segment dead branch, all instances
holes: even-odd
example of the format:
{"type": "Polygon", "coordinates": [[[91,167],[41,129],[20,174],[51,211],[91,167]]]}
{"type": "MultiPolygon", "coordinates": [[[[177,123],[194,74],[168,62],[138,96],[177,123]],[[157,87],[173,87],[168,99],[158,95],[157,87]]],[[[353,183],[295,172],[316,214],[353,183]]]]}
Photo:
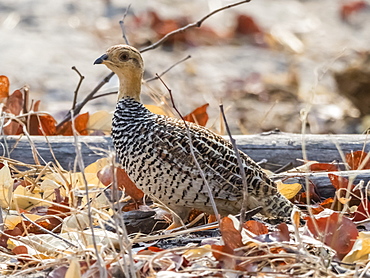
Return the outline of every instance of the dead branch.
{"type": "Polygon", "coordinates": [[[236,156],[242,179],[243,187],[243,198],[242,207],[240,211],[240,220],[239,231],[241,231],[243,227],[243,225],[245,221],[245,217],[247,204],[248,190],[248,186],[245,172],[242,161],[241,160],[239,151],[237,147],[235,139],[233,138],[228,124],[226,118],[223,106],[223,104],[219,105],[221,113],[230,141],[233,147],[234,152],[236,156]]]}
{"type": "MultiPolygon", "coordinates": [[[[199,28],[206,19],[219,12],[227,9],[252,1],[250,0],[242,0],[244,1],[237,2],[233,4],[228,5],[215,10],[205,16],[199,20],[169,33],[155,43],[139,51],[142,53],[152,49],[156,48],[169,38],[178,33],[183,32],[188,29],[196,27],[199,28]]],[[[78,115],[83,107],[91,100],[116,93],[116,92],[105,93],[95,97],[95,94],[111,79],[114,74],[112,71],[93,89],[93,91],[86,96],[83,101],[77,104],[73,110],[73,115],[78,115]]],[[[129,8],[129,6],[122,19],[119,23],[122,29],[123,37],[128,45],[128,41],[125,34],[124,24],[124,20],[127,15],[129,8]]],[[[71,111],[69,111],[63,120],[56,126],[58,130],[64,123],[68,122],[71,118],[71,111]]],[[[165,72],[160,75],[162,76],[165,72]]],[[[170,70],[169,68],[166,72],[170,70]]]]}
{"type": "Polygon", "coordinates": [[[124,21],[130,9],[131,5],[131,3],[130,3],[127,8],[123,16],[122,20],[119,21],[119,24],[121,28],[122,34],[123,39],[124,39],[126,44],[129,45],[129,43],[128,39],[126,35],[124,21]]]}
{"type": "Polygon", "coordinates": [[[185,26],[168,33],[163,37],[155,43],[151,45],[140,50],[141,53],[157,48],[159,46],[169,38],[174,35],[178,33],[183,32],[188,29],[196,27],[198,28],[201,27],[202,23],[207,19],[213,15],[221,11],[240,5],[252,1],[250,0],[243,0],[220,8],[213,11],[197,21],[189,24],[185,26]]]}
{"type": "Polygon", "coordinates": [[[84,80],[85,76],[84,77],[74,65],[72,68],[72,70],[76,71],[76,72],[79,76],[80,78],[77,86],[74,93],[74,97],[72,105],[72,110],[74,110],[76,105],[78,93],[83,80],[84,80]]]}

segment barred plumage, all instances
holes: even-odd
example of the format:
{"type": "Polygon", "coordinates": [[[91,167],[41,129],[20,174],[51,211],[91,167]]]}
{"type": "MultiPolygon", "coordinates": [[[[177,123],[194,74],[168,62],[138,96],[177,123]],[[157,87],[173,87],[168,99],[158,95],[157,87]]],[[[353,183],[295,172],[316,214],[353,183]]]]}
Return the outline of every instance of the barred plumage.
{"type": "MultiPolygon", "coordinates": [[[[124,44],[109,48],[106,54],[97,59],[94,63],[103,63],[117,74],[120,80],[119,100],[114,114],[112,132],[113,141],[121,163],[131,179],[140,188],[147,194],[154,197],[167,206],[181,218],[185,219],[192,207],[208,213],[213,213],[207,189],[190,151],[190,142],[183,121],[165,116],[154,114],[145,108],[140,102],[141,81],[143,68],[142,58],[137,50],[124,44]]],[[[236,156],[231,144],[220,136],[205,128],[192,123],[188,123],[195,155],[200,166],[211,188],[216,205],[221,215],[236,214],[240,212],[243,196],[243,184],[236,156]]],[[[239,152],[247,179],[248,189],[247,205],[249,210],[262,205],[262,213],[268,217],[281,218],[289,217],[294,206],[278,192],[273,181],[269,179],[259,166],[243,152],[239,152]]]]}

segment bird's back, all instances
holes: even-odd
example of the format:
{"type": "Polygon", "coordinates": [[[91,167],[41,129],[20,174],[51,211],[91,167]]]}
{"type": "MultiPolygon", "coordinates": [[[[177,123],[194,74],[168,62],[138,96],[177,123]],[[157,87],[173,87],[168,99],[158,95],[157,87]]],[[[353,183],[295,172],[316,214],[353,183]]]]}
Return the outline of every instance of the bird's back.
{"type": "MultiPolygon", "coordinates": [[[[213,212],[211,206],[208,191],[200,173],[194,162],[194,155],[197,160],[208,182],[220,214],[225,215],[239,213],[242,204],[243,194],[243,184],[236,156],[231,144],[220,136],[205,128],[192,123],[185,125],[183,121],[168,117],[154,114],[149,111],[140,103],[128,98],[124,98],[118,102],[113,121],[112,133],[114,144],[119,156],[120,160],[128,174],[138,187],[176,212],[180,212],[180,216],[185,216],[192,207],[209,213],[213,212]],[[188,127],[195,155],[191,154],[189,137],[187,133],[188,127]]],[[[262,205],[262,214],[273,217],[288,217],[292,211],[293,205],[277,191],[275,184],[266,175],[257,164],[244,153],[240,152],[248,186],[247,210],[262,205]]]]}

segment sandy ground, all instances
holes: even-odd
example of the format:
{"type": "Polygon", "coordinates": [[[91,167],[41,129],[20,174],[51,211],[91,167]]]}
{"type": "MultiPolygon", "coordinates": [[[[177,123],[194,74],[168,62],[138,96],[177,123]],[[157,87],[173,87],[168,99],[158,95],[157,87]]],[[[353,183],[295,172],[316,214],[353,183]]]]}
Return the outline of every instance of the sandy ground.
{"type": "MultiPolygon", "coordinates": [[[[219,103],[221,98],[227,109],[227,116],[234,133],[253,133],[276,128],[289,132],[299,132],[301,128],[300,111],[309,107],[310,133],[338,133],[359,132],[362,128],[358,111],[349,101],[338,94],[332,75],[333,71],[343,70],[357,57],[355,53],[368,51],[370,38],[370,18],[367,10],[359,13],[349,23],[341,20],[339,12],[341,2],[329,0],[308,0],[304,1],[288,0],[256,0],[222,12],[206,21],[206,25],[212,28],[221,36],[206,45],[175,47],[171,50],[161,48],[143,53],[146,66],[146,76],[153,76],[184,57],[191,55],[191,59],[171,70],[164,78],[172,90],[178,106],[184,114],[207,102],[211,104],[208,110],[210,117],[209,126],[219,129],[219,103]],[[225,39],[224,35],[234,28],[236,14],[246,14],[253,17],[258,24],[277,44],[268,47],[255,44],[244,38],[225,39]],[[294,82],[289,81],[293,75],[294,82]]],[[[133,15],[146,19],[143,15],[148,10],[154,10],[164,18],[187,17],[194,21],[213,10],[233,2],[218,0],[168,1],[164,0],[142,1],[105,1],[97,0],[83,1],[1,0],[0,5],[0,73],[9,77],[12,91],[28,83],[31,89],[31,98],[42,99],[42,108],[58,117],[70,106],[79,76],[70,68],[75,65],[85,77],[80,93],[80,99],[91,91],[108,72],[106,68],[92,65],[93,61],[112,44],[123,43],[118,23],[128,5],[132,3],[130,13],[126,19],[127,34],[134,46],[153,37],[152,30],[136,24],[133,15]]],[[[114,110],[115,95],[89,103],[84,111],[114,110]]],[[[147,103],[153,102],[149,94],[168,96],[167,92],[157,80],[145,86],[143,100],[147,103]]],[[[117,81],[114,77],[111,82],[103,88],[102,93],[117,89],[117,81]]]]}

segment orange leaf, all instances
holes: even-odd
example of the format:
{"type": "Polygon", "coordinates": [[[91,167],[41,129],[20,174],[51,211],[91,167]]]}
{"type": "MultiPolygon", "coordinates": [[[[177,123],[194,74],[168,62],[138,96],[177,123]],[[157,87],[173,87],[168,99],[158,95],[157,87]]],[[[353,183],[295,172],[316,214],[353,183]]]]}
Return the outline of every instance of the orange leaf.
{"type": "Polygon", "coordinates": [[[35,112],[38,112],[39,110],[40,102],[42,101],[38,100],[34,103],[32,110],[35,112]]]}
{"type": "Polygon", "coordinates": [[[307,222],[306,224],[311,233],[318,239],[320,234],[324,236],[323,242],[327,245],[334,249],[337,253],[338,258],[341,259],[351,250],[356,239],[358,235],[358,231],[355,224],[351,220],[337,212],[333,212],[330,216],[326,216],[322,217],[316,219],[317,226],[319,231],[316,230],[312,217],[306,217],[307,222]]]}
{"type": "Polygon", "coordinates": [[[16,246],[16,247],[12,249],[13,253],[18,254],[16,255],[23,254],[28,254],[28,250],[26,246],[20,245],[21,246],[16,246]]]}
{"type": "Polygon", "coordinates": [[[314,172],[318,172],[325,171],[329,172],[334,171],[338,171],[338,169],[336,165],[328,163],[315,163],[310,165],[310,170],[314,172]]]}
{"type": "Polygon", "coordinates": [[[324,201],[320,203],[320,207],[321,206],[325,208],[331,208],[332,205],[334,201],[335,200],[331,197],[324,200],[324,201]]]}
{"type": "Polygon", "coordinates": [[[235,29],[235,33],[239,35],[249,35],[260,34],[264,32],[262,30],[251,16],[245,15],[242,14],[237,17],[237,23],[235,29]]]}
{"type": "Polygon", "coordinates": [[[351,15],[356,13],[361,10],[362,10],[367,7],[367,5],[366,1],[358,0],[360,1],[349,1],[349,3],[345,3],[341,6],[340,10],[341,18],[344,20],[348,20],[348,19],[351,15]]]}
{"type": "Polygon", "coordinates": [[[6,76],[2,75],[0,75],[0,99],[3,98],[5,98],[9,96],[9,80],[6,76]]]}
{"type": "Polygon", "coordinates": [[[333,174],[328,174],[328,176],[332,184],[337,190],[341,188],[343,188],[347,189],[348,185],[348,181],[349,182],[347,178],[333,174]]]}
{"type": "Polygon", "coordinates": [[[365,197],[361,202],[356,211],[354,214],[353,222],[354,221],[361,221],[370,218],[370,203],[365,197]]]}
{"type": "Polygon", "coordinates": [[[207,113],[206,110],[209,105],[208,103],[204,104],[204,105],[197,108],[192,112],[184,117],[184,120],[196,123],[202,126],[205,126],[209,118],[207,113]]]}
{"type": "MultiPolygon", "coordinates": [[[[360,166],[367,156],[367,153],[362,151],[354,151],[356,152],[347,153],[345,157],[346,161],[352,170],[356,170],[359,169],[360,166]]],[[[370,169],[370,159],[368,159],[361,169],[370,169]]]]}
{"type": "Polygon", "coordinates": [[[245,222],[243,226],[245,228],[256,235],[266,234],[268,233],[268,229],[267,228],[263,223],[253,220],[248,220],[250,221],[245,222]]]}
{"type": "MultiPolygon", "coordinates": [[[[116,168],[116,178],[117,184],[119,189],[123,190],[124,189],[126,194],[132,197],[136,202],[140,202],[144,196],[144,195],[143,191],[136,187],[136,186],[131,180],[128,176],[126,172],[121,168],[116,168]]],[[[113,179],[112,166],[108,165],[101,170],[97,173],[97,175],[100,181],[106,186],[110,185],[113,181],[113,179]]]]}
{"type": "Polygon", "coordinates": [[[242,237],[239,231],[235,229],[233,222],[229,217],[223,217],[220,224],[220,229],[222,237],[223,240],[226,246],[233,250],[240,247],[245,246],[242,242],[242,237]]]}
{"type": "MultiPolygon", "coordinates": [[[[86,113],[78,115],[74,120],[74,122],[75,128],[78,134],[83,135],[88,135],[87,124],[89,118],[89,114],[87,111],[86,113]]],[[[72,124],[72,122],[70,121],[66,123],[56,131],[58,135],[71,136],[73,135],[72,124]]]]}
{"type": "Polygon", "coordinates": [[[46,136],[52,135],[56,135],[56,121],[51,115],[47,114],[42,114],[36,115],[38,114],[32,114],[30,117],[28,132],[32,135],[48,135],[46,136]]]}

